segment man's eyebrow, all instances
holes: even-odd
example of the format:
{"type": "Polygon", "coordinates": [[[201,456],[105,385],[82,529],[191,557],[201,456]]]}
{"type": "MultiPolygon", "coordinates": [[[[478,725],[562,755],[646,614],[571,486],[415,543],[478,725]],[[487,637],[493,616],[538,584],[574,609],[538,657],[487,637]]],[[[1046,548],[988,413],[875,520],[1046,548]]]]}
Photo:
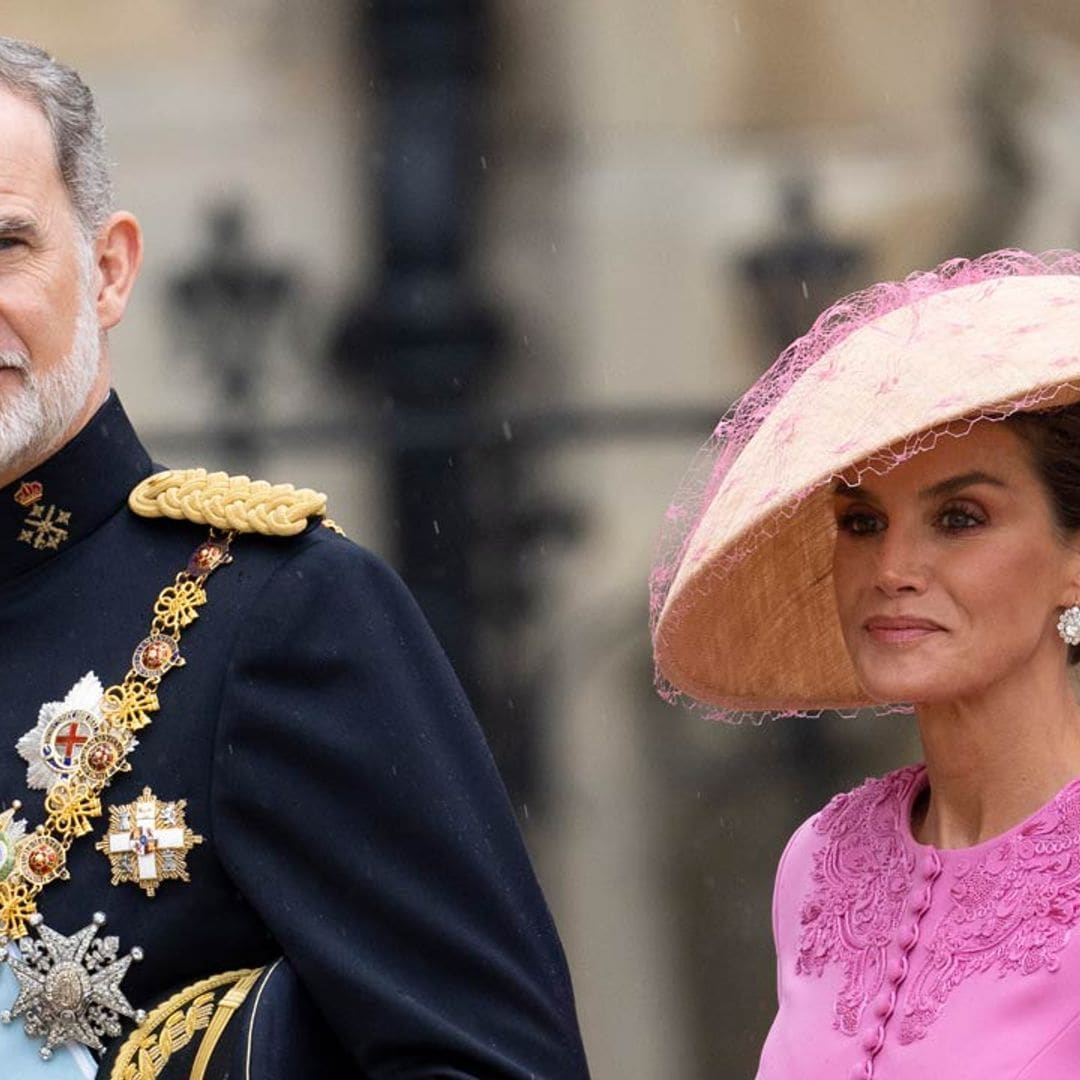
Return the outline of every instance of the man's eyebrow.
{"type": "Polygon", "coordinates": [[[37,233],[37,222],[31,217],[20,214],[5,214],[0,211],[0,234],[27,233],[37,233]]]}
{"type": "MultiPolygon", "coordinates": [[[[919,497],[923,499],[934,498],[954,493],[964,488],[978,484],[986,484],[1003,488],[1008,486],[1004,480],[982,470],[975,470],[944,479],[919,492],[919,497]]],[[[861,498],[874,499],[873,491],[860,484],[851,485],[842,480],[837,480],[833,487],[834,494],[847,498],[861,498]]]]}

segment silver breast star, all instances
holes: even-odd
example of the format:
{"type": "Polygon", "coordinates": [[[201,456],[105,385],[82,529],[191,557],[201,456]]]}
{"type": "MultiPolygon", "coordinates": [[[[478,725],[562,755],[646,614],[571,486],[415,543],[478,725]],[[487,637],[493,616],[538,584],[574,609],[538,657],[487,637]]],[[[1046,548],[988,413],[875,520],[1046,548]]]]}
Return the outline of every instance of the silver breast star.
{"type": "Polygon", "coordinates": [[[103,913],[95,913],[92,923],[68,938],[44,925],[39,913],[30,918],[40,941],[28,935],[18,941],[20,956],[0,954],[0,960],[6,959],[19,985],[19,994],[11,1009],[0,1012],[0,1022],[9,1023],[21,1015],[27,1036],[46,1038],[39,1054],[47,1060],[58,1045],[71,1039],[95,1050],[105,1049],[100,1037],[121,1035],[120,1016],[126,1016],[140,1023],[146,1018],[142,1010],[135,1010],[120,989],[120,983],[133,960],[142,960],[142,949],[134,948],[125,956],[118,958],[119,939],[112,935],[96,941],[98,930],[106,921],[103,913]]]}

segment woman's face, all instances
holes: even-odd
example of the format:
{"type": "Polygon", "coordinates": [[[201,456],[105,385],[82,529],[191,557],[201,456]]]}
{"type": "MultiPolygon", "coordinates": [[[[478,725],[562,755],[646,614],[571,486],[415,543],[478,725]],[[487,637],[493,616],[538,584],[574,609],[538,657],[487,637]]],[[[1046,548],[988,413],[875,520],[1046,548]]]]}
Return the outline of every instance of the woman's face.
{"type": "Polygon", "coordinates": [[[835,589],[843,634],[858,677],[874,700],[927,704],[977,696],[1001,682],[1020,677],[1036,659],[1065,664],[1065,647],[1055,630],[1060,609],[1080,599],[1080,554],[1056,531],[1050,499],[1035,470],[1027,446],[1002,422],[979,422],[963,437],[942,436],[934,449],[920,453],[881,477],[871,472],[835,485],[833,500],[838,531],[834,557],[835,589]]]}

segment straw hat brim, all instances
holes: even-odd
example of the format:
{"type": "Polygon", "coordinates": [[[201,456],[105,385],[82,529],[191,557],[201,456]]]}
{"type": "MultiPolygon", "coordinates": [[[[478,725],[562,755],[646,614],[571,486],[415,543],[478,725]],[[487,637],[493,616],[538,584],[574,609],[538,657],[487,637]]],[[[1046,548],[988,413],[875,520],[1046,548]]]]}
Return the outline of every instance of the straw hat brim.
{"type": "Polygon", "coordinates": [[[843,642],[833,593],[832,564],[835,537],[830,482],[853,469],[882,472],[943,436],[962,436],[972,422],[1024,410],[1044,409],[1080,399],[1080,278],[1071,274],[997,278],[936,293],[882,316],[852,332],[795,380],[735,459],[689,537],[654,632],[657,669],[675,688],[703,702],[740,712],[848,709],[874,704],[859,683],[843,642]]]}

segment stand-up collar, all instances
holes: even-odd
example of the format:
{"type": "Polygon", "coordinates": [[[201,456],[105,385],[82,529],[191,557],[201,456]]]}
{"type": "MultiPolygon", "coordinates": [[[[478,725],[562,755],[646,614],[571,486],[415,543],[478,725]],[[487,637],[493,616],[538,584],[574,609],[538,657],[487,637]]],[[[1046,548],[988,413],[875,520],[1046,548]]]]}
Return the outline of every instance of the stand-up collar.
{"type": "Polygon", "coordinates": [[[0,491],[0,583],[63,553],[94,531],[123,506],[132,487],[151,472],[151,463],[114,392],[76,437],[46,461],[0,491]]]}

